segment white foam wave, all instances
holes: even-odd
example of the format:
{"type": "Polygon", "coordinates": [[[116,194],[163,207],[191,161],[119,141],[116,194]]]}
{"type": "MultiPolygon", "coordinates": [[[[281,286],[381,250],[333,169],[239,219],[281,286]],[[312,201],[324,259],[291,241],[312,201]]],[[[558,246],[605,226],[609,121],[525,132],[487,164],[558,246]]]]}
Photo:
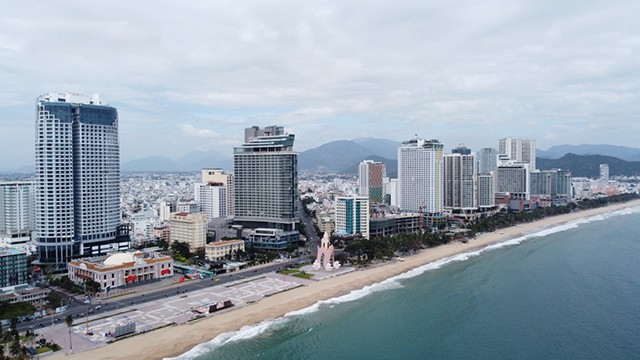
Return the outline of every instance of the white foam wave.
{"type": "Polygon", "coordinates": [[[525,241],[576,228],[580,225],[603,220],[616,216],[640,213],[640,206],[601,214],[575,220],[562,224],[545,227],[530,233],[511,239],[468,252],[458,254],[423,265],[377,283],[352,291],[348,294],[326,300],[319,301],[308,307],[286,313],[282,318],[266,320],[258,324],[246,326],[237,331],[220,334],[209,342],[198,345],[186,353],[174,358],[164,358],[168,360],[188,360],[193,359],[229,342],[253,338],[273,327],[284,323],[292,317],[313,313],[325,306],[354,301],[365,297],[376,292],[402,288],[401,280],[412,278],[421,275],[426,272],[440,268],[448,263],[464,261],[477,256],[484,252],[519,244],[525,241]]]}

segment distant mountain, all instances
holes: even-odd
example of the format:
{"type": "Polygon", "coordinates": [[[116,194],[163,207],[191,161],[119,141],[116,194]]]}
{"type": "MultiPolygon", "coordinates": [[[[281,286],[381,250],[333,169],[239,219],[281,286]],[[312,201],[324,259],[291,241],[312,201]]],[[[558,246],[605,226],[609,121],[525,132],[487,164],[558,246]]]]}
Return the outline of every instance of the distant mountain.
{"type": "Polygon", "coordinates": [[[609,164],[609,172],[611,176],[625,176],[640,175],[640,161],[626,161],[615,157],[599,155],[578,155],[570,153],[558,159],[552,159],[536,158],[537,169],[552,169],[557,168],[570,170],[573,177],[584,177],[597,178],[599,175],[599,164],[609,164]]]}
{"type": "Polygon", "coordinates": [[[580,145],[560,145],[554,146],[545,151],[539,150],[537,152],[537,157],[551,159],[557,159],[569,153],[580,155],[601,155],[613,157],[628,161],[640,161],[640,148],[610,145],[593,145],[584,144],[580,145]]]}
{"type": "Polygon", "coordinates": [[[327,143],[317,148],[311,149],[300,153],[298,160],[299,170],[341,171],[349,167],[354,163],[359,162],[369,156],[373,155],[370,150],[352,141],[344,140],[340,140],[327,143]]]}
{"type": "Polygon", "coordinates": [[[400,142],[387,139],[379,138],[361,138],[357,139],[353,139],[352,141],[370,150],[370,153],[388,159],[397,159],[397,149],[401,144],[400,142]]]}
{"type": "Polygon", "coordinates": [[[121,164],[121,172],[169,172],[192,171],[197,171],[209,167],[227,169],[233,168],[233,162],[231,156],[227,156],[215,151],[193,151],[176,160],[171,159],[163,156],[156,156],[129,161],[121,164]]]}

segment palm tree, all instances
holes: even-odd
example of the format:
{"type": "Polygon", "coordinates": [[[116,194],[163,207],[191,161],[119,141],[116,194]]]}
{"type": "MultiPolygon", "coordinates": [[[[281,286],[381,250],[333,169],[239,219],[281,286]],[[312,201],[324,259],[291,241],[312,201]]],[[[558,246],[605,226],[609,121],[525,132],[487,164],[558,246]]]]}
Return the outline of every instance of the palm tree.
{"type": "Polygon", "coordinates": [[[65,319],[65,323],[66,323],[68,327],[69,341],[69,352],[72,352],[71,330],[71,328],[73,325],[73,318],[71,314],[68,314],[65,319]]]}

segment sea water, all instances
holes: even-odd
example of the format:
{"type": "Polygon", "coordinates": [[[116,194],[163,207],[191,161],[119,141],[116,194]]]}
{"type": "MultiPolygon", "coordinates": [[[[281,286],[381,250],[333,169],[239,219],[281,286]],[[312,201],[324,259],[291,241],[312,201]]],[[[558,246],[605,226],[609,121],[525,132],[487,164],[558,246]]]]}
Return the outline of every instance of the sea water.
{"type": "Polygon", "coordinates": [[[538,230],[534,233],[483,249],[441,260],[379,283],[289,314],[284,317],[223,334],[181,355],[177,359],[320,359],[324,360],[345,359],[640,359],[640,208],[632,208],[538,230]]]}

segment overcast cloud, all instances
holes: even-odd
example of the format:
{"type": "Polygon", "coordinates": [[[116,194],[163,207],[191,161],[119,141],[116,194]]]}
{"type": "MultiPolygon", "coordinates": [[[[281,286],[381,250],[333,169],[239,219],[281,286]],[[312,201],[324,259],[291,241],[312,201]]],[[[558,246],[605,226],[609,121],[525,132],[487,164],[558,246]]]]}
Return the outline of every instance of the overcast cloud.
{"type": "Polygon", "coordinates": [[[36,97],[46,92],[98,93],[119,111],[122,161],[158,154],[176,158],[194,149],[213,149],[230,154],[233,145],[241,142],[245,126],[279,124],[296,134],[296,150],[303,151],[333,140],[372,136],[401,140],[414,136],[440,139],[448,149],[462,142],[473,149],[497,145],[497,138],[508,136],[533,137],[541,150],[557,144],[606,143],[639,147],[640,119],[640,1],[605,1],[469,1],[260,1],[117,1],[99,2],[62,1],[50,2],[22,1],[3,2],[0,14],[0,136],[1,168],[32,164],[36,97]]]}

